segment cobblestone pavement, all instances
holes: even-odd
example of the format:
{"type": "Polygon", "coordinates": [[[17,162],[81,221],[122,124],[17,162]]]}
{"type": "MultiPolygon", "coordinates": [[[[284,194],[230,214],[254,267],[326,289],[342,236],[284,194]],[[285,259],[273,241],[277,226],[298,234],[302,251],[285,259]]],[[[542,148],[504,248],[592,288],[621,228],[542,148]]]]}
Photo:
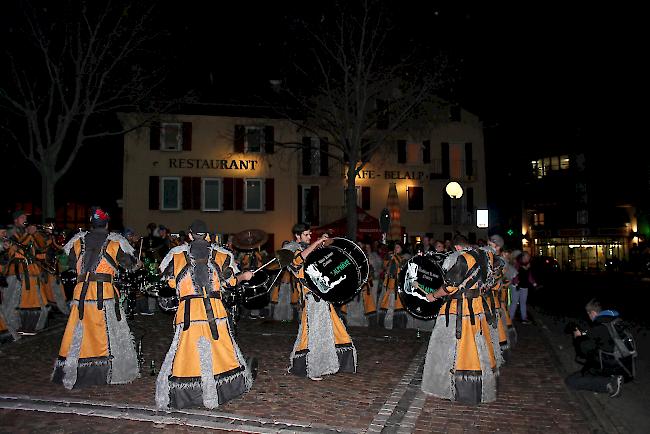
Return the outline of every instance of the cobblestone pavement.
{"type": "Polygon", "coordinates": [[[423,396],[419,388],[423,358],[428,340],[427,333],[418,339],[414,330],[350,329],[359,357],[358,373],[329,376],[319,383],[286,374],[288,360],[297,330],[297,324],[258,320],[241,321],[237,340],[245,355],[257,357],[260,363],[259,374],[250,392],[212,412],[202,409],[179,412],[157,412],[154,408],[155,376],[150,375],[151,360],[159,368],[172,338],[171,315],[160,313],[150,317],[137,317],[131,324],[137,341],[141,338],[145,365],[141,377],[129,385],[105,386],[69,391],[48,381],[63,331],[63,320],[54,321],[46,332],[2,347],[0,358],[3,380],[0,384],[0,428],[9,432],[112,432],[156,432],[160,431],[199,432],[203,428],[257,432],[373,432],[461,432],[534,432],[551,430],[558,432],[589,432],[590,428],[575,401],[565,389],[540,330],[534,326],[520,326],[520,341],[507,366],[502,368],[498,401],[493,404],[471,407],[423,396]]]}

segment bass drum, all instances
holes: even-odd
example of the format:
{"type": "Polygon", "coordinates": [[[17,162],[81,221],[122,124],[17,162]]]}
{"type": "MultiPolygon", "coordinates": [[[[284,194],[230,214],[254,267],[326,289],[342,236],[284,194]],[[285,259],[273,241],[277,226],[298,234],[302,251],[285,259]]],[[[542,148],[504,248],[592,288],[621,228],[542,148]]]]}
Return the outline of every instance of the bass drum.
{"type": "Polygon", "coordinates": [[[431,320],[437,316],[441,307],[444,303],[444,299],[439,299],[433,302],[428,301],[425,296],[429,293],[432,293],[444,285],[444,276],[442,268],[429,256],[418,256],[411,257],[401,270],[398,281],[398,293],[401,301],[405,309],[413,316],[419,319],[426,320],[431,320]]]}
{"type": "Polygon", "coordinates": [[[242,293],[242,305],[249,310],[258,309],[262,309],[270,303],[270,293],[272,288],[282,271],[283,270],[269,270],[259,269],[250,280],[242,282],[240,286],[242,293]]]}
{"type": "Polygon", "coordinates": [[[355,243],[345,238],[331,238],[326,245],[311,252],[305,261],[304,266],[305,280],[308,288],[324,300],[337,304],[344,304],[353,299],[363,285],[368,280],[369,272],[369,262],[363,250],[355,243]]]}

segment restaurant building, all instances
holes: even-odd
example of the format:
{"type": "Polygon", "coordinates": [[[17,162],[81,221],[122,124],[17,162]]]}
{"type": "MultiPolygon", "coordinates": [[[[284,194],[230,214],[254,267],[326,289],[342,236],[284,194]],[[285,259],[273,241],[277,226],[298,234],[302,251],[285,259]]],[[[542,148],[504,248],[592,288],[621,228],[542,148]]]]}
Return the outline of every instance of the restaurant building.
{"type": "MultiPolygon", "coordinates": [[[[261,229],[269,234],[268,250],[279,249],[283,240],[291,239],[291,226],[298,221],[310,222],[315,228],[345,217],[345,167],[329,156],[327,138],[305,135],[294,123],[250,108],[209,113],[205,110],[164,114],[125,135],[122,204],[124,225],[144,234],[148,223],[164,224],[174,232],[187,229],[194,219],[204,220],[215,234],[235,233],[248,229],[261,229]]],[[[416,130],[399,131],[376,152],[357,177],[358,207],[377,219],[386,206],[390,188],[394,185],[399,205],[398,216],[406,238],[411,243],[426,233],[433,233],[434,238],[448,239],[456,229],[473,240],[487,237],[487,229],[476,226],[476,209],[486,209],[485,162],[482,124],[476,116],[457,107],[452,107],[445,115],[416,130]],[[453,200],[444,190],[450,181],[457,181],[463,187],[463,196],[453,200]]],[[[124,125],[137,125],[142,121],[137,115],[123,114],[120,119],[124,125]]]]}

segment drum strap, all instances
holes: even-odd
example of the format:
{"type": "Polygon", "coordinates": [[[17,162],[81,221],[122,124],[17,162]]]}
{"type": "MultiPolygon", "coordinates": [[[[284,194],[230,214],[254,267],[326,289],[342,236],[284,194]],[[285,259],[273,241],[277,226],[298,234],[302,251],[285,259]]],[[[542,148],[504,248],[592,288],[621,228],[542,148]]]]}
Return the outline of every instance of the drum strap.
{"type": "Polygon", "coordinates": [[[456,319],[456,339],[461,339],[462,333],[462,326],[463,308],[462,297],[456,299],[457,306],[456,319]]]}
{"type": "Polygon", "coordinates": [[[184,317],[183,330],[185,331],[189,329],[191,320],[190,309],[190,300],[194,298],[199,298],[203,299],[204,306],[213,339],[218,341],[219,335],[216,322],[210,301],[210,298],[221,299],[221,293],[217,291],[206,292],[205,287],[201,287],[202,291],[206,296],[202,294],[187,295],[180,298],[180,302],[185,302],[184,317]]]}
{"type": "Polygon", "coordinates": [[[472,296],[468,297],[467,298],[468,304],[468,308],[470,319],[470,321],[471,325],[475,325],[475,317],[473,307],[473,301],[474,297],[470,297],[472,296]]]}
{"type": "MultiPolygon", "coordinates": [[[[494,319],[493,310],[489,303],[488,304],[487,296],[481,296],[482,302],[487,323],[491,325],[495,324],[494,319]]],[[[493,304],[493,299],[492,302],[493,304]]]]}

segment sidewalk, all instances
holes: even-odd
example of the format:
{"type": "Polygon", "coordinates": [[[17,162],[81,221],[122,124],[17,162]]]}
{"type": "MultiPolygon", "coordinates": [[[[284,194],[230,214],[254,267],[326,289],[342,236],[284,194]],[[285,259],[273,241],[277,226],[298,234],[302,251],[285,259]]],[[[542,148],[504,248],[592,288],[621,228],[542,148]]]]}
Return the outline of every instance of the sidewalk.
{"type": "MultiPolygon", "coordinates": [[[[610,398],[605,394],[601,394],[584,391],[571,391],[588,415],[596,419],[606,432],[619,433],[647,433],[650,426],[650,415],[647,398],[650,393],[650,383],[647,350],[650,344],[650,331],[644,327],[636,327],[633,331],[636,339],[639,352],[639,356],[637,360],[637,378],[632,382],[624,384],[622,396],[614,399],[610,398]]],[[[574,361],[575,354],[570,336],[563,333],[564,327],[570,319],[553,316],[538,309],[532,309],[535,320],[551,344],[551,348],[558,361],[560,372],[564,376],[579,370],[581,366],[574,361]]],[[[586,318],[576,318],[584,322],[586,318]]]]}
{"type": "Polygon", "coordinates": [[[395,330],[351,328],[350,332],[358,351],[359,373],[330,376],[319,383],[289,375],[286,371],[298,324],[257,320],[242,322],[237,340],[244,354],[257,357],[260,362],[259,375],[250,392],[212,411],[195,409],[179,412],[159,412],[154,407],[155,376],[150,375],[151,360],[158,370],[171,339],[171,316],[159,313],[151,317],[137,317],[131,326],[137,340],[142,338],[145,366],[141,377],[132,384],[98,387],[69,391],[48,381],[63,330],[59,327],[3,347],[0,356],[3,378],[0,384],[0,431],[11,432],[51,431],[58,432],[204,432],[225,431],[256,432],[497,432],[558,432],[585,433],[603,431],[598,422],[585,418],[577,398],[566,389],[542,329],[534,325],[519,326],[520,340],[508,364],[501,369],[498,398],[495,403],[476,406],[467,406],[424,396],[420,389],[422,366],[428,342],[428,334],[418,339],[414,330],[395,330]]]}

